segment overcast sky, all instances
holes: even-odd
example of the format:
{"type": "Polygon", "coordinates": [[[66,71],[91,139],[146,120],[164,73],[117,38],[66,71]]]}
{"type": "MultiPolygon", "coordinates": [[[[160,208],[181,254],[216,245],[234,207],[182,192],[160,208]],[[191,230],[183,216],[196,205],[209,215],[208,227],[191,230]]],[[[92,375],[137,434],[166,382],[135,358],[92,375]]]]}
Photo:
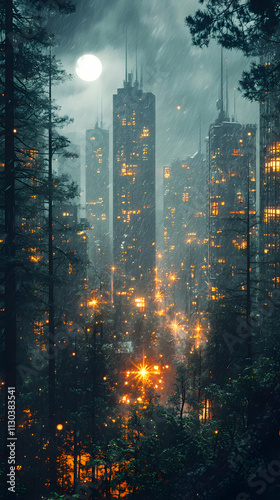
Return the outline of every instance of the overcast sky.
{"type": "MultiPolygon", "coordinates": [[[[182,158],[194,154],[198,146],[198,115],[202,115],[202,137],[207,135],[210,123],[217,117],[216,101],[219,96],[220,62],[220,49],[213,42],[209,48],[201,49],[192,46],[190,36],[184,18],[199,7],[198,0],[79,0],[76,13],[60,19],[56,16],[52,18],[51,25],[58,38],[56,52],[67,71],[74,74],[77,58],[86,53],[92,53],[99,57],[103,65],[103,75],[98,81],[89,83],[81,81],[77,76],[56,88],[55,93],[58,102],[62,107],[62,112],[74,118],[74,122],[67,129],[84,135],[86,129],[94,127],[97,114],[97,94],[102,95],[104,119],[104,126],[111,131],[112,125],[112,95],[123,85],[125,34],[127,28],[129,49],[128,62],[128,69],[135,71],[135,56],[136,38],[138,39],[139,67],[143,64],[144,90],[153,92],[156,96],[157,108],[157,169],[167,164],[174,158],[182,158]],[[181,109],[177,110],[179,104],[181,109]]],[[[244,68],[249,65],[249,61],[236,52],[226,52],[229,78],[230,114],[233,114],[233,89],[238,86],[238,81],[244,68]]],[[[236,102],[237,118],[241,123],[257,121],[257,106],[247,102],[236,91],[236,102]]]]}

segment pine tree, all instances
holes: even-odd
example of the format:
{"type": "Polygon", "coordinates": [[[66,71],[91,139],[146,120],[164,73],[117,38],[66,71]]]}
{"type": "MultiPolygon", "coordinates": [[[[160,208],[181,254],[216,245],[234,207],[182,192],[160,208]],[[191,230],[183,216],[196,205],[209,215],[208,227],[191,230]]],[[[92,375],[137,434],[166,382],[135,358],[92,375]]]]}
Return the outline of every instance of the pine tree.
{"type": "MultiPolygon", "coordinates": [[[[4,318],[6,373],[5,377],[6,397],[6,409],[8,409],[8,387],[16,387],[17,347],[19,340],[19,329],[17,325],[20,312],[23,308],[23,298],[20,294],[21,283],[25,283],[24,277],[30,273],[30,261],[35,267],[41,259],[42,243],[38,244],[43,238],[38,237],[40,218],[37,213],[32,218],[31,214],[35,207],[30,202],[30,198],[40,198],[37,208],[42,213],[44,206],[44,190],[42,186],[46,184],[45,155],[47,151],[45,138],[46,120],[47,86],[49,74],[48,57],[45,50],[49,43],[48,35],[42,27],[45,9],[41,1],[29,3],[24,0],[16,4],[10,0],[1,7],[1,22],[5,32],[4,49],[4,59],[5,67],[1,66],[1,82],[4,87],[2,93],[4,97],[4,111],[5,123],[0,124],[5,130],[3,145],[3,159],[5,183],[4,196],[5,227],[3,240],[5,257],[1,259],[2,268],[4,272],[5,298],[5,320],[4,318]],[[27,220],[33,221],[33,228],[28,227],[27,220]],[[36,234],[37,233],[37,245],[33,246],[36,234]]],[[[60,11],[73,11],[71,4],[64,2],[48,2],[48,8],[56,8],[60,11]]],[[[55,61],[51,61],[54,80],[60,77],[61,71],[57,66],[55,61]]],[[[62,141],[56,136],[56,145],[62,141]]],[[[28,296],[27,303],[31,301],[28,296]]],[[[33,295],[38,295],[38,290],[33,295]]]]}
{"type": "MultiPolygon", "coordinates": [[[[280,9],[278,0],[270,0],[264,1],[260,0],[232,1],[223,0],[218,2],[214,0],[202,0],[203,9],[199,9],[194,15],[186,17],[186,22],[192,37],[193,44],[202,47],[208,46],[211,39],[215,39],[220,44],[227,49],[234,49],[242,51],[245,56],[263,56],[279,51],[279,41],[280,9]]],[[[245,96],[251,100],[262,101],[267,94],[271,92],[275,94],[279,91],[280,67],[278,57],[267,64],[264,56],[259,64],[252,61],[250,71],[244,72],[240,83],[241,88],[245,96]]]]}

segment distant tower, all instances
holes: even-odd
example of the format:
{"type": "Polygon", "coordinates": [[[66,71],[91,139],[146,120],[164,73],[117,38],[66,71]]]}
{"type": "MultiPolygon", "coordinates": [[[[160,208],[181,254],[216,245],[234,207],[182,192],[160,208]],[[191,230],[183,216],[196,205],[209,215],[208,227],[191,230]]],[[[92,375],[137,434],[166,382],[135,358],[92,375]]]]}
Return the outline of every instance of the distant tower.
{"type": "Polygon", "coordinates": [[[217,106],[219,113],[217,118],[217,122],[229,121],[228,110],[228,70],[226,67],[226,98],[224,101],[224,62],[223,49],[221,46],[220,67],[220,96],[217,102],[217,106]]]}
{"type": "Polygon", "coordinates": [[[167,299],[175,308],[179,306],[179,310],[186,308],[188,315],[200,308],[202,303],[206,306],[207,295],[208,290],[205,289],[205,265],[207,250],[207,225],[206,221],[207,201],[207,170],[204,155],[197,151],[194,156],[188,157],[183,161],[177,160],[172,162],[171,166],[164,166],[164,250],[165,266],[169,276],[167,280],[167,299]],[[176,291],[174,281],[172,285],[172,277],[176,279],[176,291]]]}
{"type": "MultiPolygon", "coordinates": [[[[248,209],[251,216],[255,214],[256,202],[256,124],[242,125],[236,121],[230,122],[223,109],[223,99],[217,120],[210,126],[208,146],[209,168],[209,266],[210,296],[212,300],[224,299],[228,294],[230,289],[232,293],[240,294],[244,288],[246,265],[247,229],[246,220],[248,209]]],[[[221,56],[221,95],[223,92],[223,60],[221,56]]]]}
{"type": "Polygon", "coordinates": [[[132,78],[132,73],[127,74],[127,45],[126,47],[126,64],[124,88],[118,89],[117,94],[113,96],[113,238],[113,250],[114,262],[121,270],[125,286],[131,295],[136,290],[148,291],[153,285],[153,274],[155,266],[155,113],[155,96],[151,93],[145,93],[140,89],[137,80],[133,85],[132,78]]]}
{"type": "Polygon", "coordinates": [[[109,232],[109,131],[99,127],[97,122],[95,128],[86,131],[86,199],[87,219],[90,227],[89,238],[89,257],[93,265],[99,269],[109,265],[110,259],[109,232]]]}
{"type": "MultiPolygon", "coordinates": [[[[261,239],[260,251],[261,273],[261,288],[264,296],[273,296],[280,287],[280,139],[279,116],[279,98],[276,93],[269,93],[260,105],[260,205],[261,239]]],[[[264,63],[273,64],[279,60],[279,48],[262,58],[264,63]]]]}

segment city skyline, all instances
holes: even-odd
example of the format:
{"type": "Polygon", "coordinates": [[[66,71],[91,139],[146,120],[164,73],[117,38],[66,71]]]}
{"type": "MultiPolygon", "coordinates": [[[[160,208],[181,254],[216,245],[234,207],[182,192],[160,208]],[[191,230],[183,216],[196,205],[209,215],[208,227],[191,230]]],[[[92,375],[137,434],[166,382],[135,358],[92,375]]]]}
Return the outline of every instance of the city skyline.
{"type": "Polygon", "coordinates": [[[110,238],[109,233],[110,229],[109,216],[110,218],[109,206],[109,131],[103,128],[102,119],[99,125],[97,120],[95,127],[86,131],[85,152],[86,165],[85,177],[86,183],[85,187],[86,207],[86,218],[89,225],[89,257],[95,268],[99,265],[103,269],[110,264],[111,258],[110,238]]]}
{"type": "MultiPolygon", "coordinates": [[[[126,18],[120,20],[121,29],[116,30],[113,37],[106,23],[115,23],[111,16],[108,20],[104,11],[96,26],[88,26],[88,20],[84,21],[92,35],[92,44],[80,38],[70,52],[59,46],[55,49],[69,72],[74,73],[76,58],[86,52],[95,53],[103,62],[103,74],[99,81],[91,84],[79,81],[77,77],[65,85],[63,93],[58,87],[56,91],[65,112],[70,110],[75,122],[68,129],[79,128],[92,128],[87,110],[89,106],[93,109],[97,108],[98,97],[102,94],[104,123],[107,128],[111,128],[112,104],[111,95],[121,86],[125,69],[125,54],[126,30],[128,41],[128,70],[136,74],[136,37],[138,56],[138,73],[143,66],[143,78],[144,90],[153,92],[157,97],[157,114],[159,121],[166,123],[157,134],[158,147],[156,161],[158,167],[175,159],[171,153],[175,143],[178,157],[191,156],[198,150],[198,133],[191,123],[195,120],[199,121],[199,114],[202,118],[202,140],[208,135],[206,123],[214,120],[216,113],[216,102],[219,96],[220,79],[219,75],[220,63],[220,50],[215,44],[211,45],[206,55],[202,50],[192,47],[183,19],[178,13],[185,10],[178,2],[174,9],[166,9],[170,16],[163,12],[157,21],[172,33],[172,43],[165,43],[161,28],[154,33],[145,26],[144,15],[133,3],[130,10],[136,10],[136,19],[144,24],[143,31],[136,34],[130,20],[124,25],[126,18]],[[79,96],[79,105],[70,98],[74,94],[79,96]]],[[[240,122],[255,122],[257,118],[257,106],[249,103],[243,99],[237,89],[242,70],[246,68],[248,60],[229,51],[224,51],[228,71],[229,89],[229,111],[232,116],[235,110],[240,122]]],[[[59,26],[60,45],[64,41],[64,47],[68,46],[68,37],[64,27],[59,26]]],[[[192,4],[187,7],[193,9],[192,4]]],[[[147,11],[154,8],[150,6],[147,11]]],[[[153,22],[151,17],[149,24],[153,22]]],[[[202,147],[204,151],[204,141],[202,147]]]]}
{"type": "Polygon", "coordinates": [[[151,93],[144,93],[138,81],[133,82],[131,73],[128,74],[126,69],[124,85],[113,96],[113,264],[120,268],[120,272],[124,277],[127,292],[136,288],[144,290],[152,287],[154,276],[154,269],[156,264],[155,203],[155,134],[156,130],[155,113],[155,96],[151,93]]]}
{"type": "Polygon", "coordinates": [[[279,380],[280,212],[280,145],[279,52],[280,2],[172,0],[80,0],[75,7],[73,0],[6,0],[0,5],[2,64],[0,68],[1,139],[0,144],[0,269],[0,382],[1,498],[26,500],[74,498],[140,500],[219,500],[242,500],[260,495],[266,500],[279,499],[279,436],[280,408],[279,380]],[[251,106],[236,91],[239,78],[244,97],[257,101],[251,106]],[[76,77],[66,75],[75,68],[76,77]]]}

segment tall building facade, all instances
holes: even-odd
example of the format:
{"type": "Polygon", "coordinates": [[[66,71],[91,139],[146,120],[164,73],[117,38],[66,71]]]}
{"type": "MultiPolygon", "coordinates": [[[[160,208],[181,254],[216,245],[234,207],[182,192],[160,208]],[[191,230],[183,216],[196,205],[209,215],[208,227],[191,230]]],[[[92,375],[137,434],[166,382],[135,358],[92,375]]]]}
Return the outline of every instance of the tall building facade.
{"type": "MultiPolygon", "coordinates": [[[[263,294],[267,296],[273,294],[273,290],[280,287],[280,128],[279,115],[280,105],[279,96],[275,93],[271,93],[266,96],[264,100],[260,105],[260,221],[261,225],[260,236],[260,255],[261,285],[263,294]]],[[[279,54],[274,53],[265,57],[266,64],[275,63],[279,58],[279,54]]]]}
{"type": "Polygon", "coordinates": [[[182,310],[186,310],[188,316],[200,310],[206,310],[207,292],[205,284],[205,276],[208,238],[206,213],[207,209],[207,168],[204,155],[199,152],[183,161],[176,160],[169,166],[164,167],[164,263],[167,270],[166,288],[169,292],[169,303],[182,310]]]}
{"type": "Polygon", "coordinates": [[[96,124],[95,128],[86,131],[86,209],[87,221],[89,225],[89,258],[93,266],[100,270],[109,265],[111,256],[110,251],[109,226],[109,131],[104,129],[96,124]]]}
{"type": "Polygon", "coordinates": [[[252,245],[256,230],[254,223],[256,211],[256,125],[242,125],[235,121],[230,121],[222,110],[216,122],[210,126],[209,139],[209,254],[210,299],[215,300],[227,297],[231,293],[242,296],[242,291],[246,290],[247,240],[251,246],[248,250],[252,255],[252,245]]]}
{"type": "Polygon", "coordinates": [[[133,295],[135,291],[145,291],[152,290],[154,276],[156,248],[155,243],[155,96],[151,93],[146,93],[139,87],[138,82],[132,83],[132,74],[129,74],[124,83],[124,87],[119,89],[113,97],[113,253],[114,265],[118,267],[121,274],[124,287],[129,295],[133,295]]]}

